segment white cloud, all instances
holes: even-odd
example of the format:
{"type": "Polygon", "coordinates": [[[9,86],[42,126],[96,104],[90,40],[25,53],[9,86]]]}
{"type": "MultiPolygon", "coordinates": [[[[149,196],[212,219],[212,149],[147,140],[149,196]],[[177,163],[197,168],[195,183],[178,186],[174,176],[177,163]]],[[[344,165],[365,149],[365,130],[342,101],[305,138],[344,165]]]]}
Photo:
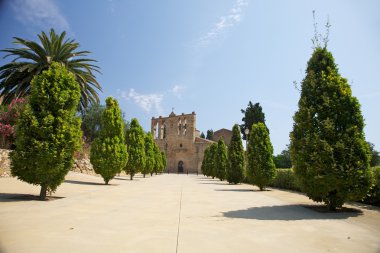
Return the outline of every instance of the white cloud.
{"type": "Polygon", "coordinates": [[[63,15],[61,14],[59,9],[56,5],[53,0],[15,0],[11,2],[12,8],[16,18],[18,21],[27,26],[32,26],[44,29],[49,28],[53,28],[66,31],[70,29],[69,24],[63,15]]]}
{"type": "Polygon", "coordinates": [[[185,91],[186,87],[182,85],[176,85],[169,91],[171,92],[179,99],[183,98],[182,97],[183,92],[185,91]]]}
{"type": "Polygon", "coordinates": [[[219,37],[224,31],[230,27],[233,27],[236,23],[240,22],[242,17],[243,7],[247,5],[248,4],[247,0],[236,0],[235,4],[234,5],[229,11],[227,15],[223,16],[220,17],[218,22],[213,26],[209,32],[198,40],[198,45],[201,46],[206,46],[211,42],[219,37]]]}
{"type": "Polygon", "coordinates": [[[127,100],[131,100],[142,109],[147,113],[151,112],[153,108],[155,109],[157,113],[162,113],[162,104],[161,106],[164,96],[164,94],[158,94],[160,93],[152,94],[142,94],[138,93],[133,89],[131,88],[128,93],[124,91],[122,92],[121,93],[121,97],[127,100]]]}

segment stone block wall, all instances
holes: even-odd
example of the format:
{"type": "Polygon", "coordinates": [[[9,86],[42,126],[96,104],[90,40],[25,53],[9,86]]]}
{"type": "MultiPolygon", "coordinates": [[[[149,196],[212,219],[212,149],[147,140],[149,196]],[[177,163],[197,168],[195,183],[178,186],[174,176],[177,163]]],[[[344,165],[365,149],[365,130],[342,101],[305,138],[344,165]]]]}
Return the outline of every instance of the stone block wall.
{"type": "MultiPolygon", "coordinates": [[[[74,162],[73,166],[71,170],[72,171],[86,174],[95,175],[95,173],[88,157],[86,156],[80,156],[82,157],[77,157],[74,162]]],[[[0,177],[9,177],[11,176],[10,169],[10,163],[9,156],[10,150],[2,149],[0,149],[0,177]]]]}
{"type": "Polygon", "coordinates": [[[8,157],[9,157],[10,150],[4,149],[0,149],[0,177],[9,177],[11,176],[10,169],[10,161],[8,157]]]}

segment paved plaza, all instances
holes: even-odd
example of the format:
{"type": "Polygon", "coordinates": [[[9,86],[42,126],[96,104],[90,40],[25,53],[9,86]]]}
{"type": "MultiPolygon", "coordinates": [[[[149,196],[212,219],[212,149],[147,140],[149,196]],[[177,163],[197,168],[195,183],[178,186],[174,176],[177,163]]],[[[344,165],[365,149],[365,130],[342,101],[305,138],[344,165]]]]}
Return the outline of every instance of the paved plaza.
{"type": "Polygon", "coordinates": [[[102,178],[70,172],[54,196],[62,198],[42,202],[26,198],[25,194],[39,195],[39,187],[32,186],[12,178],[0,178],[0,253],[50,252],[161,252],[165,253],[224,252],[244,253],[265,252],[380,252],[380,209],[359,204],[345,205],[360,210],[341,213],[321,213],[304,206],[315,204],[301,194],[273,189],[261,192],[255,187],[248,185],[232,185],[202,176],[167,174],[144,178],[140,174],[132,182],[126,177],[119,177],[111,181],[111,185],[103,185],[102,178]]]}

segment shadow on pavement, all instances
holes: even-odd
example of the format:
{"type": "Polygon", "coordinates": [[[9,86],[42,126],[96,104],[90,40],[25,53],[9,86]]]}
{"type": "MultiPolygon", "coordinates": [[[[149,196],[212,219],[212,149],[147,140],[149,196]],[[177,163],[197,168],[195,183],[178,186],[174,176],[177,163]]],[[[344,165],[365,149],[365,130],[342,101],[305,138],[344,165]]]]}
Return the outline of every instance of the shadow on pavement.
{"type": "Polygon", "coordinates": [[[111,180],[121,180],[130,181],[130,180],[129,176],[128,178],[122,177],[115,177],[111,180]]]}
{"type": "Polygon", "coordinates": [[[380,206],[377,206],[366,204],[359,202],[349,202],[349,204],[357,208],[359,208],[367,210],[375,211],[380,212],[380,206]]]}
{"type": "Polygon", "coordinates": [[[362,215],[362,211],[356,209],[345,212],[327,212],[323,213],[311,210],[300,205],[283,205],[281,206],[272,206],[254,207],[242,210],[238,210],[226,212],[222,213],[224,217],[233,218],[251,219],[262,220],[287,220],[285,221],[294,220],[313,220],[342,219],[346,219],[352,217],[356,217],[362,215]]]}
{"type": "Polygon", "coordinates": [[[213,182],[200,182],[200,184],[207,184],[222,185],[228,185],[228,183],[224,182],[217,181],[213,182]]]}
{"type": "Polygon", "coordinates": [[[205,181],[214,181],[215,179],[203,177],[198,177],[194,180],[205,181]]]}
{"type": "Polygon", "coordinates": [[[215,191],[225,191],[240,192],[260,192],[260,190],[254,189],[215,189],[215,191]]]}
{"type": "MultiPolygon", "coordinates": [[[[64,183],[74,184],[85,185],[105,185],[104,183],[90,182],[81,181],[71,180],[65,180],[64,183]]],[[[114,184],[110,184],[108,185],[112,185],[114,184]]]]}
{"type": "MultiPolygon", "coordinates": [[[[0,202],[11,202],[30,201],[41,201],[37,195],[26,194],[12,193],[0,193],[0,202]]],[[[65,197],[51,196],[47,196],[46,202],[47,201],[61,199],[65,197]]]]}

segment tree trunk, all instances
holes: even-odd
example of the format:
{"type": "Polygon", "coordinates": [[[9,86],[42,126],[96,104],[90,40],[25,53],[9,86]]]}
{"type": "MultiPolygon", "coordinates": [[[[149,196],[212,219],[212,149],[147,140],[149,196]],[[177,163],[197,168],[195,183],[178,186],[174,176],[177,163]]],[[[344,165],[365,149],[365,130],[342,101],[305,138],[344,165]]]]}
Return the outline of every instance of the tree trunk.
{"type": "Polygon", "coordinates": [[[41,185],[40,198],[40,200],[46,200],[47,190],[47,186],[45,185],[41,185]]]}
{"type": "Polygon", "coordinates": [[[145,178],[145,172],[143,175],[143,178],[145,178]]]}
{"type": "Polygon", "coordinates": [[[133,174],[131,172],[130,176],[130,180],[133,180],[133,174]]]}

